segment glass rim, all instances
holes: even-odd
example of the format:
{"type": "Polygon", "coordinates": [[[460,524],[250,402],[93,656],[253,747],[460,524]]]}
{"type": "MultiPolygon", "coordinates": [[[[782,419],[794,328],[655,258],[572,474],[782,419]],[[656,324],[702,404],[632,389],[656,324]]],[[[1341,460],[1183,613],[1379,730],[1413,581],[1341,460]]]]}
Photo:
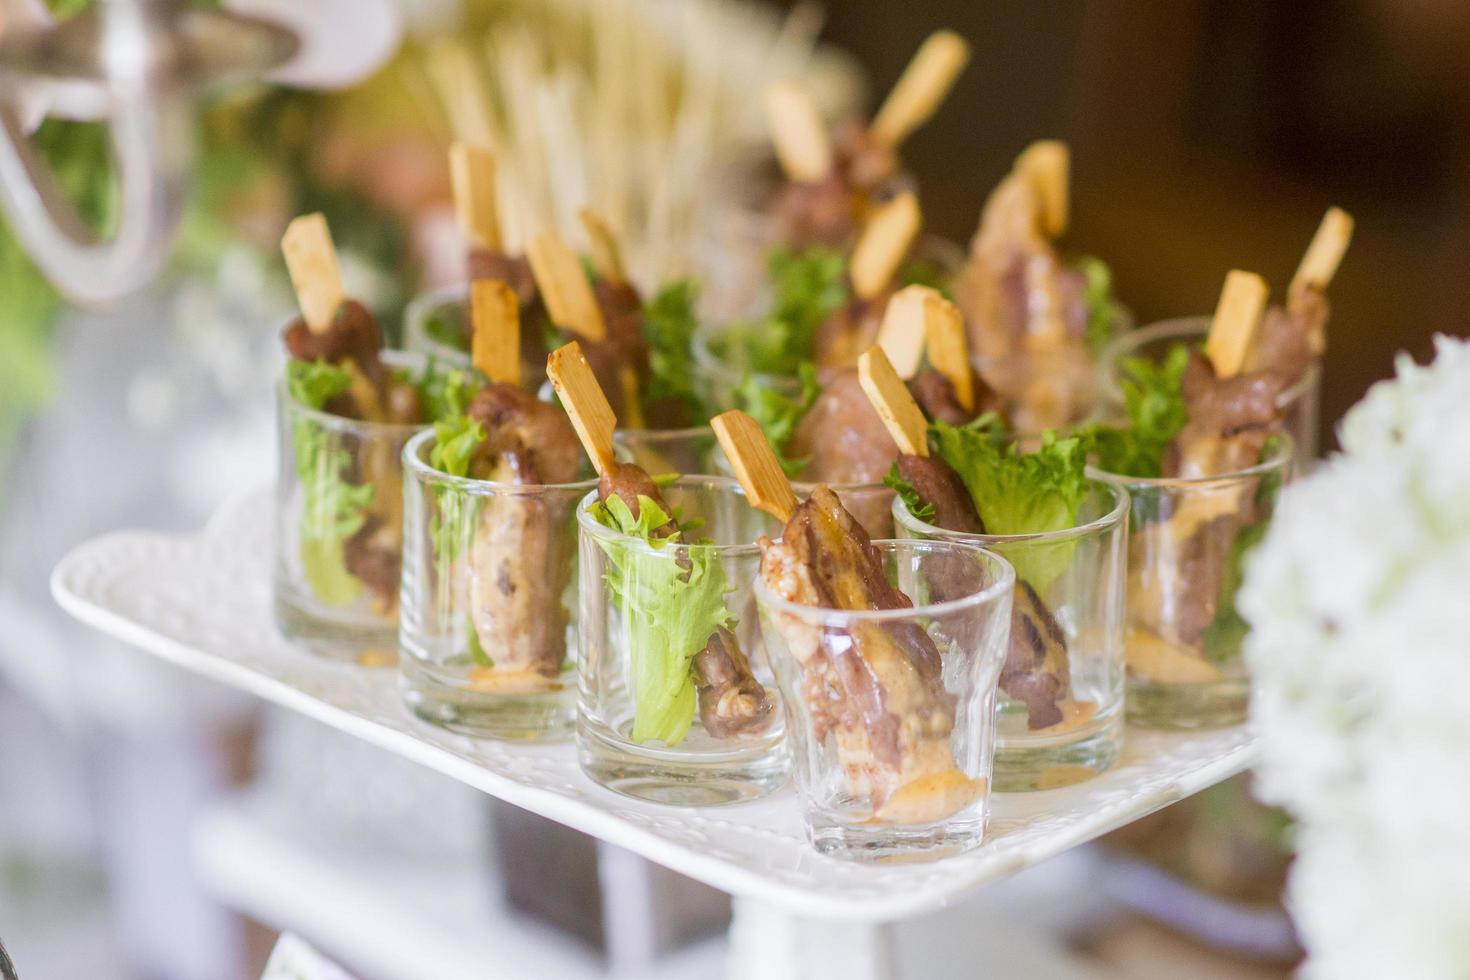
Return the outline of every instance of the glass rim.
{"type": "MultiPolygon", "coordinates": [[[[594,481],[593,489],[577,503],[576,515],[579,526],[593,537],[648,556],[664,556],[682,551],[696,551],[737,558],[760,555],[760,545],[756,542],[733,544],[678,542],[657,549],[641,538],[610,528],[593,518],[590,512],[592,505],[598,502],[599,489],[594,481]]],[[[719,490],[730,492],[742,499],[746,497],[743,487],[734,478],[704,474],[684,474],[665,485],[688,489],[719,490]]],[[[756,509],[747,502],[747,506],[756,509]]]]}
{"type": "Polygon", "coordinates": [[[1295,444],[1289,432],[1283,431],[1274,434],[1279,441],[1275,454],[1247,468],[1217,475],[1193,477],[1143,477],[1112,473],[1089,464],[1086,468],[1086,474],[1092,479],[1121,486],[1131,492],[1135,487],[1141,489],[1161,489],[1178,488],[1201,489],[1213,486],[1223,486],[1285,470],[1294,457],[1295,444]]]}
{"type": "MultiPolygon", "coordinates": [[[[1139,347],[1157,340],[1190,336],[1206,336],[1211,318],[1207,315],[1197,314],[1173,317],[1151,323],[1121,334],[1107,344],[1099,357],[1100,370],[1099,375],[1101,394],[1106,400],[1115,401],[1121,398],[1122,392],[1116,367],[1122,358],[1134,354],[1139,347]]],[[[1300,379],[1283,390],[1277,400],[1278,406],[1285,407],[1297,402],[1321,380],[1321,357],[1313,359],[1300,379]]]]}
{"type": "MultiPolygon", "coordinates": [[[[385,436],[419,432],[425,429],[432,431],[432,423],[401,423],[354,419],[304,405],[291,394],[284,365],[276,385],[280,405],[285,406],[291,415],[311,420],[322,428],[348,432],[356,432],[385,436]]],[[[383,361],[392,367],[425,368],[433,361],[432,356],[421,352],[384,348],[381,353],[383,361]]],[[[286,325],[295,321],[293,316],[286,325]]],[[[454,370],[464,370],[459,365],[454,370]]]]}
{"type": "Polygon", "coordinates": [[[996,580],[980,590],[958,598],[888,610],[844,610],[796,603],[774,594],[766,584],[763,576],[757,574],[753,589],[759,604],[821,626],[848,626],[864,623],[880,623],[910,619],[921,616],[939,616],[988,605],[1012,593],[1016,579],[1014,568],[1005,557],[994,551],[966,541],[942,539],[889,539],[874,539],[870,543],[881,551],[895,552],[902,548],[931,552],[949,552],[969,556],[989,564],[996,573],[996,580]]]}
{"type": "Polygon", "coordinates": [[[469,495],[482,496],[530,495],[556,491],[581,492],[589,488],[596,488],[598,480],[594,477],[569,483],[551,484],[525,484],[476,479],[449,474],[429,464],[423,456],[426,444],[438,434],[431,425],[408,440],[401,453],[401,461],[405,472],[427,483],[452,488],[469,495]]]}
{"type": "Polygon", "coordinates": [[[1086,523],[1052,531],[1011,534],[997,534],[955,531],[925,522],[911,514],[901,497],[896,496],[893,506],[895,520],[910,529],[944,539],[1010,545],[1028,542],[1060,543],[1084,537],[1122,525],[1131,507],[1130,496],[1125,486],[1089,476],[1087,481],[1091,489],[1105,492],[1112,498],[1113,506],[1105,514],[1086,523]]]}

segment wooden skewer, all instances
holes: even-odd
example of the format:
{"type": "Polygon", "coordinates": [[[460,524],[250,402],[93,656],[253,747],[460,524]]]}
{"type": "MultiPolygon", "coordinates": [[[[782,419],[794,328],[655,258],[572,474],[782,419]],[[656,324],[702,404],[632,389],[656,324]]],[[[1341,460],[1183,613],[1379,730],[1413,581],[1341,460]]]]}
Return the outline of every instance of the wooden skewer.
{"type": "Polygon", "coordinates": [[[481,248],[498,251],[502,246],[496,200],[496,167],[494,158],[487,150],[457,140],[450,148],[450,169],[455,211],[461,231],[471,244],[481,248]]]}
{"type": "Polygon", "coordinates": [[[498,280],[476,280],[471,283],[472,345],[472,363],[493,382],[520,385],[520,339],[519,306],[514,290],[505,282],[498,280]]]}
{"type": "Polygon", "coordinates": [[[926,343],[926,301],[930,294],[937,295],[931,288],[919,285],[911,285],[895,292],[887,304],[877,338],[877,343],[899,376],[904,379],[912,378],[917,372],[923,357],[926,343]]]}
{"type": "Polygon", "coordinates": [[[1290,284],[1287,305],[1294,308],[1303,292],[1310,287],[1324,292],[1333,278],[1350,243],[1354,228],[1354,220],[1349,213],[1338,207],[1331,207],[1325,214],[1290,284]]]}
{"type": "Polygon", "coordinates": [[[917,456],[928,456],[927,433],[927,422],[920,408],[881,348],[875,346],[860,356],[858,366],[860,384],[872,405],[902,453],[917,456]]]}
{"type": "Polygon", "coordinates": [[[578,343],[574,341],[554,351],[547,358],[547,373],[585,450],[599,475],[603,475],[614,463],[613,436],[616,425],[616,418],[578,343]]]}
{"type": "Polygon", "coordinates": [[[891,148],[899,145],[916,129],[931,118],[950,91],[970,59],[970,45],[954,31],[940,30],[930,35],[920,47],[880,109],[870,128],[870,133],[876,141],[891,148]]]}
{"type": "Polygon", "coordinates": [[[924,309],[928,359],[932,366],[949,380],[959,402],[966,411],[974,411],[976,398],[973,369],[970,363],[968,338],[962,314],[956,305],[936,292],[926,298],[924,309]]]}
{"type": "Polygon", "coordinates": [[[319,212],[296,217],[289,223],[282,239],[281,247],[304,320],[311,332],[319,334],[329,329],[345,296],[334,246],[325,217],[319,212]]]}
{"type": "Polygon", "coordinates": [[[765,93],[765,105],[776,155],[784,173],[792,182],[814,182],[825,178],[831,172],[833,153],[826,127],[809,93],[794,83],[778,83],[768,87],[765,93]]]}
{"type": "Polygon", "coordinates": [[[1218,378],[1234,377],[1244,366],[1255,331],[1264,310],[1269,290],[1267,285],[1260,275],[1240,270],[1233,270],[1227,275],[1208,334],[1205,349],[1218,378]]]}
{"type": "Polygon", "coordinates": [[[751,505],[772,515],[785,525],[797,505],[797,500],[766,436],[754,419],[740,410],[730,410],[714,417],[710,423],[727,458],[751,505]]]}
{"type": "Polygon", "coordinates": [[[1068,145],[1062,140],[1036,141],[1018,156],[1014,169],[1033,185],[1041,208],[1040,220],[1043,232],[1052,239],[1064,235],[1069,222],[1069,199],[1070,157],[1068,145]]]}
{"type": "Polygon", "coordinates": [[[565,243],[552,232],[544,232],[530,241],[527,253],[538,288],[554,324],[593,342],[606,339],[606,327],[602,312],[577,256],[565,243]]]}
{"type": "Polygon", "coordinates": [[[863,299],[871,299],[879,294],[893,279],[916,238],[922,223],[922,218],[917,200],[912,192],[904,192],[878,208],[866,225],[850,259],[849,274],[856,295],[863,299]]]}
{"type": "Polygon", "coordinates": [[[617,239],[609,225],[597,214],[591,210],[585,208],[580,210],[579,217],[588,235],[592,263],[600,278],[614,284],[621,285],[627,282],[625,269],[617,239]]]}

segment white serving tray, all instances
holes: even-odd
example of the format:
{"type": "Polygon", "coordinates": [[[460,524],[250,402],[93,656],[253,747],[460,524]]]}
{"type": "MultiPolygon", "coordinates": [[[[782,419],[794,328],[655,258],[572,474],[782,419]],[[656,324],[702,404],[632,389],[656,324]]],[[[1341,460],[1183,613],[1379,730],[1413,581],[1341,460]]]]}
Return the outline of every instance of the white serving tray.
{"type": "Polygon", "coordinates": [[[1244,770],[1256,757],[1255,737],[1243,727],[1187,735],[1130,731],[1122,760],[1107,774],[1083,784],[1053,791],[995,796],[988,842],[969,854],[926,863],[862,865],[816,854],[805,841],[795,795],[789,787],[759,802],[707,809],[666,807],[629,799],[597,786],[580,772],[573,744],[525,745],[471,739],[419,721],[400,703],[394,670],[329,662],[296,647],[275,631],[271,608],[272,509],[269,493],[256,493],[222,509],[201,534],[184,536],[143,531],[121,531],[90,541],[69,554],[53,572],[52,591],[63,607],[79,619],[173,663],[302,713],[524,808],[620,846],[723,890],[807,916],[870,922],[898,920],[943,906],[965,893],[1112,830],[1244,770]]]}

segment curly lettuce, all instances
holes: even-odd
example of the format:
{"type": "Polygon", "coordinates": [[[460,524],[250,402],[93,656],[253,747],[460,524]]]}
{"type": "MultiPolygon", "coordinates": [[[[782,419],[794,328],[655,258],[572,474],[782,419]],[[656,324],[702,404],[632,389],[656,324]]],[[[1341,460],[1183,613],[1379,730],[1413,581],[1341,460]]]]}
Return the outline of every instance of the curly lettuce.
{"type": "MultiPolygon", "coordinates": [[[[303,496],[299,549],[304,577],[316,598],[329,605],[349,605],[360,596],[362,583],[345,568],[343,543],[363,526],[374,489],[371,485],[352,485],[342,477],[352,464],[350,452],[335,443],[332,434],[309,418],[297,418],[292,425],[292,443],[296,469],[303,496]]],[[[330,400],[348,391],[353,378],[349,369],[320,360],[310,361],[290,360],[287,365],[287,389],[290,397],[307,408],[321,411],[330,400]]]]}
{"type": "Polygon", "coordinates": [[[799,363],[810,357],[818,326],[849,299],[850,293],[846,278],[846,259],[840,251],[820,246],[798,251],[781,245],[768,253],[766,265],[772,293],[771,310],[764,318],[733,326],[723,334],[722,342],[731,359],[757,374],[788,375],[796,373],[799,363]]]}
{"type": "MultiPolygon", "coordinates": [[[[1017,444],[1007,442],[995,420],[985,417],[963,426],[953,426],[938,420],[931,427],[939,456],[959,474],[989,534],[1024,535],[1063,530],[1076,526],[1079,510],[1087,494],[1086,445],[1081,437],[1058,438],[1052,430],[1043,434],[1040,448],[1024,453],[1017,444]]],[[[1075,541],[1038,545],[1027,542],[1005,549],[1005,554],[1015,567],[1018,577],[1042,592],[1071,562],[1075,541]]]]}
{"type": "Polygon", "coordinates": [[[1120,310],[1113,293],[1113,277],[1109,267],[1103,260],[1090,256],[1083,256],[1073,261],[1072,266],[1084,276],[1085,286],[1083,297],[1087,311],[1086,340],[1090,351],[1094,357],[1098,356],[1117,333],[1121,317],[1120,310]]]}
{"type": "Polygon", "coordinates": [[[703,400],[695,388],[691,344],[698,325],[695,308],[698,295],[698,288],[691,280],[683,279],[665,284],[644,307],[644,334],[649,346],[650,374],[647,395],[649,401],[669,400],[684,407],[690,420],[705,419],[707,414],[703,400]]]}
{"type": "Polygon", "coordinates": [[[731,626],[735,618],[724,601],[731,589],[720,560],[712,551],[701,548],[686,549],[676,557],[669,550],[685,542],[689,526],[684,524],[676,534],[663,538],[653,537],[653,532],[672,518],[654,499],[640,494],[638,518],[621,498],[614,494],[592,508],[592,516],[605,526],[643,542],[649,550],[599,541],[610,561],[607,580],[613,599],[622,612],[624,639],[630,662],[635,710],[631,738],[636,742],[658,741],[670,746],[678,745],[691,729],[697,706],[697,690],[692,671],[693,660],[717,630],[731,626]]]}
{"type": "Polygon", "coordinates": [[[1100,469],[1115,474],[1148,478],[1162,476],[1164,451],[1189,419],[1180,385],[1189,359],[1189,347],[1181,343],[1171,348],[1162,362],[1155,363],[1143,358],[1130,358],[1123,361],[1121,384],[1128,421],[1126,426],[1095,425],[1082,434],[1100,469]]]}
{"type": "Polygon", "coordinates": [[[801,421],[814,404],[822,391],[815,366],[809,360],[802,360],[797,367],[796,374],[801,386],[794,396],[782,393],[753,375],[747,375],[735,392],[737,405],[757,422],[765,433],[783,469],[789,478],[799,475],[809,462],[808,458],[791,458],[786,455],[787,446],[801,421]]]}

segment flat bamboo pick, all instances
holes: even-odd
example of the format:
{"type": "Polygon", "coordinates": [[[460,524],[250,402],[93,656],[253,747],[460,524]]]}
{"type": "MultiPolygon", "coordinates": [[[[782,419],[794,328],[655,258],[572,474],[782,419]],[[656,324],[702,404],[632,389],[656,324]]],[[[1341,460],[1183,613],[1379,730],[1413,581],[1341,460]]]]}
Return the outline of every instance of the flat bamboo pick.
{"type": "Polygon", "coordinates": [[[974,375],[970,362],[968,337],[962,314],[956,305],[936,292],[926,298],[924,309],[928,359],[932,367],[950,381],[958,401],[968,411],[975,411],[974,375]]]}
{"type": "Polygon", "coordinates": [[[710,423],[727,458],[751,505],[774,516],[784,524],[788,521],[797,504],[797,500],[766,436],[754,419],[740,410],[730,410],[714,417],[710,423]]]}
{"type": "Polygon", "coordinates": [[[605,339],[606,327],[600,308],[576,253],[552,232],[544,232],[531,240],[527,253],[538,288],[554,324],[595,342],[605,339]]]}
{"type": "Polygon", "coordinates": [[[858,364],[859,381],[870,402],[902,453],[915,456],[928,456],[927,423],[923,413],[881,348],[875,346],[860,356],[858,364]]]}
{"type": "Polygon", "coordinates": [[[930,119],[951,90],[970,58],[970,45],[954,31],[940,30],[930,35],[920,47],[880,109],[870,128],[871,135],[878,143],[896,148],[916,129],[930,119]]]}
{"type": "Polygon", "coordinates": [[[334,246],[325,217],[319,212],[296,217],[290,222],[283,236],[281,247],[304,320],[312,333],[323,333],[331,327],[334,318],[344,299],[344,292],[334,246]]]}
{"type": "Polygon", "coordinates": [[[455,211],[461,231],[470,242],[477,247],[499,251],[502,247],[496,198],[497,188],[495,159],[488,151],[468,143],[456,141],[450,148],[450,169],[455,211]]]}
{"type": "Polygon", "coordinates": [[[938,296],[931,288],[919,285],[911,285],[898,291],[889,299],[878,334],[877,343],[899,376],[905,379],[912,378],[917,371],[923,358],[926,342],[926,299],[931,294],[938,296]]]}
{"type": "Polygon", "coordinates": [[[616,418],[578,343],[574,341],[554,351],[547,358],[547,373],[585,450],[600,476],[614,464],[613,435],[616,425],[616,418]]]}
{"type": "Polygon", "coordinates": [[[617,239],[609,226],[598,214],[584,207],[579,213],[579,217],[588,235],[592,264],[601,278],[615,284],[623,284],[627,282],[625,269],[617,239]]]}
{"type": "Polygon", "coordinates": [[[910,192],[904,192],[878,208],[865,226],[850,260],[849,274],[856,295],[863,299],[871,299],[879,294],[893,279],[918,234],[922,221],[917,198],[910,192]]]}
{"type": "Polygon", "coordinates": [[[513,289],[505,282],[497,280],[477,280],[471,283],[472,345],[472,363],[493,382],[520,385],[520,339],[519,304],[513,289]]]}
{"type": "Polygon", "coordinates": [[[1354,228],[1354,220],[1349,213],[1338,207],[1331,207],[1325,214],[1291,282],[1288,295],[1288,307],[1295,307],[1299,296],[1309,287],[1324,291],[1333,278],[1350,243],[1354,228]]]}
{"type": "Polygon", "coordinates": [[[765,106],[776,155],[784,173],[793,182],[814,182],[825,178],[832,169],[832,148],[826,127],[809,93],[794,83],[778,83],[766,88],[765,106]]]}
{"type": "Polygon", "coordinates": [[[1040,218],[1043,230],[1049,237],[1056,238],[1065,234],[1069,221],[1069,201],[1070,157],[1068,145],[1064,141],[1048,140],[1034,142],[1018,156],[1014,169],[1028,180],[1035,189],[1041,208],[1040,218]]]}
{"type": "Polygon", "coordinates": [[[1263,278],[1256,274],[1240,270],[1233,270],[1227,275],[1206,340],[1206,351],[1217,377],[1226,378],[1239,374],[1245,363],[1254,334],[1265,307],[1269,289],[1263,278]]]}

